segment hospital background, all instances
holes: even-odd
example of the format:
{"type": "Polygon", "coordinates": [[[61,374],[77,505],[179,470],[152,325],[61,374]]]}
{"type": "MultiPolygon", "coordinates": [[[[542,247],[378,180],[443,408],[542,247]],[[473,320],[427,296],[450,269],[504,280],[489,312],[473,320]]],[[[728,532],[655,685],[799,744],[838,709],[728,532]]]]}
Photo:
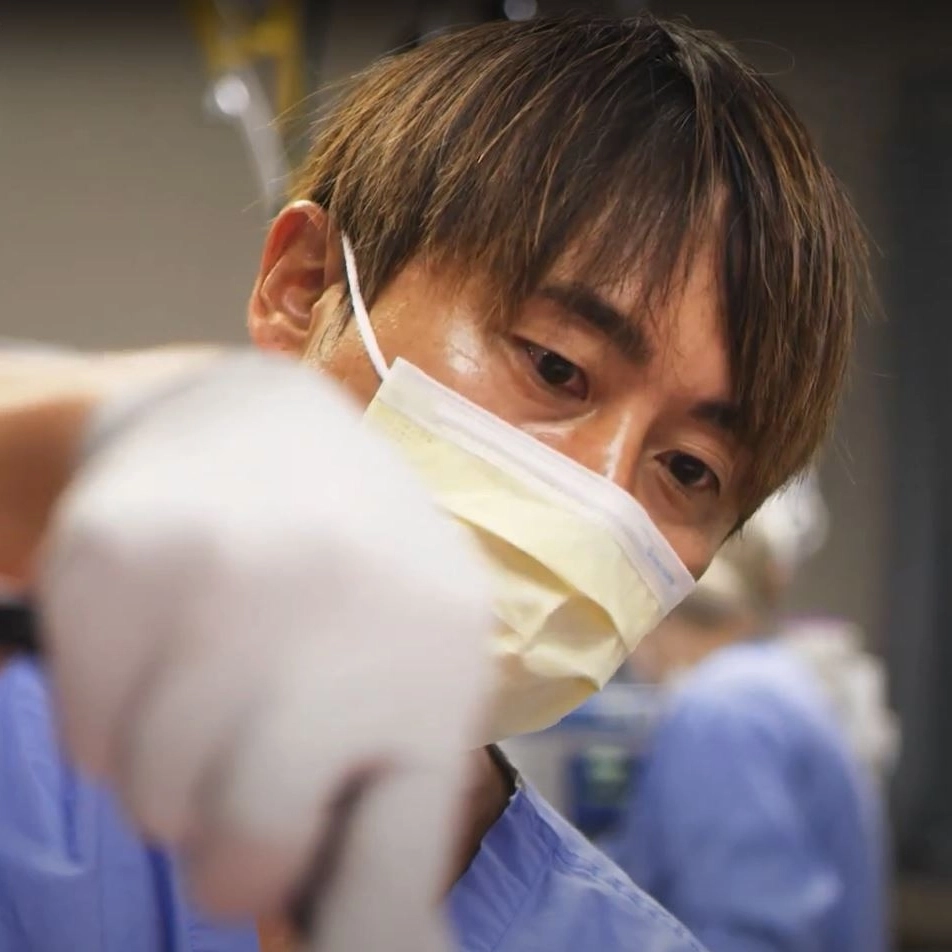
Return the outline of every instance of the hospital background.
{"type": "MultiPolygon", "coordinates": [[[[242,342],[244,305],[269,215],[280,201],[286,173],[306,141],[307,118],[333,95],[333,84],[388,50],[458,24],[499,17],[522,18],[576,6],[552,0],[439,0],[383,3],[251,0],[140,4],[52,3],[6,4],[0,15],[0,334],[89,348],[132,347],[173,340],[242,342]]],[[[889,702],[901,725],[901,753],[889,783],[894,882],[894,948],[929,952],[952,949],[952,502],[952,320],[952,4],[718,0],[657,0],[649,8],[661,14],[681,14],[730,38],[788,94],[821,143],[822,151],[849,188],[870,230],[883,313],[861,325],[849,392],[819,474],[830,523],[825,544],[799,575],[786,608],[791,615],[844,619],[854,624],[887,673],[889,702]]],[[[638,741],[641,708],[631,696],[523,746],[527,772],[582,826],[606,824],[625,776],[617,751],[638,741]]],[[[645,4],[605,0],[588,8],[629,14],[645,4]]]]}

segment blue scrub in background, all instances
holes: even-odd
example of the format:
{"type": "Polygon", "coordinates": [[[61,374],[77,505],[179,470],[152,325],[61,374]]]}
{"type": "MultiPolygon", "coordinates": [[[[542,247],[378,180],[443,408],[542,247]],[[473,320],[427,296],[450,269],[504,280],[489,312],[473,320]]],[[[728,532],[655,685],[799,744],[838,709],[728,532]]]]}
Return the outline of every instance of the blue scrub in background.
{"type": "Polygon", "coordinates": [[[884,838],[877,795],[871,780],[855,760],[811,674],[779,644],[740,643],[716,651],[685,676],[674,692],[645,756],[623,829],[605,848],[635,881],[686,925],[713,952],[881,952],[885,949],[884,838]]]}
{"type": "MultiPolygon", "coordinates": [[[[56,744],[45,681],[35,664],[16,661],[0,672],[0,951],[8,952],[257,952],[258,942],[254,928],[230,928],[210,923],[185,902],[174,867],[165,853],[144,847],[126,825],[110,795],[76,775],[63,760],[56,744]]],[[[705,952],[697,942],[526,785],[520,781],[506,811],[484,838],[479,852],[448,898],[448,912],[464,952],[705,952]]]]}

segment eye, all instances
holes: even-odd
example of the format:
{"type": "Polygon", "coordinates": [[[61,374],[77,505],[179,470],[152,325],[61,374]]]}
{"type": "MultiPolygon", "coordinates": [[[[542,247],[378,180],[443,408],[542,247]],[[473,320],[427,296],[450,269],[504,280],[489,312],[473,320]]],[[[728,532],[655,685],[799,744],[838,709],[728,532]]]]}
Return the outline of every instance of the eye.
{"type": "Polygon", "coordinates": [[[538,377],[548,386],[555,389],[566,391],[579,399],[585,399],[588,394],[588,381],[583,371],[570,361],[555,352],[525,341],[523,345],[538,377]]]}
{"type": "Polygon", "coordinates": [[[663,460],[673,478],[677,481],[683,489],[699,492],[711,491],[718,492],[720,488],[720,482],[711,468],[698,458],[684,452],[673,452],[666,455],[663,460]]]}

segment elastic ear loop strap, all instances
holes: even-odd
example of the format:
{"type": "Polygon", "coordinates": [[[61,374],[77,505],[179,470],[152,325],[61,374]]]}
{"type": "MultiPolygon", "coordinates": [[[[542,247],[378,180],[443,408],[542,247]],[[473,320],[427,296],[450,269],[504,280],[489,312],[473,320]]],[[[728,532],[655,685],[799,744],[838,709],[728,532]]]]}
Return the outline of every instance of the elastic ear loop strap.
{"type": "Polygon", "coordinates": [[[386,378],[389,367],[381,351],[371,324],[370,318],[365,305],[359,283],[355,259],[352,246],[346,235],[342,235],[342,243],[344,255],[346,273],[350,289],[353,310],[358,329],[368,355],[381,380],[386,378]]]}

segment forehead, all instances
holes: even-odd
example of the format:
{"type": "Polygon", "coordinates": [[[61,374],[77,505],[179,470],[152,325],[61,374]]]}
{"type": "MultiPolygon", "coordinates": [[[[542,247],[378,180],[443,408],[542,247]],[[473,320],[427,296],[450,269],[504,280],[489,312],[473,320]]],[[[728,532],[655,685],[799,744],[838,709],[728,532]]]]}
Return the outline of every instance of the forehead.
{"type": "Polygon", "coordinates": [[[704,391],[713,399],[727,400],[733,395],[720,244],[714,235],[691,249],[686,249],[664,280],[645,275],[636,264],[622,278],[598,283],[588,281],[583,257],[571,252],[563,256],[542,283],[539,292],[571,305],[574,301],[582,319],[595,325],[627,355],[664,379],[670,387],[704,391]]]}
{"type": "Polygon", "coordinates": [[[692,386],[714,391],[724,399],[732,398],[734,389],[731,374],[725,305],[719,266],[720,256],[716,244],[711,242],[700,247],[687,266],[683,278],[660,303],[649,325],[657,332],[660,348],[660,366],[690,376],[692,386]]]}

